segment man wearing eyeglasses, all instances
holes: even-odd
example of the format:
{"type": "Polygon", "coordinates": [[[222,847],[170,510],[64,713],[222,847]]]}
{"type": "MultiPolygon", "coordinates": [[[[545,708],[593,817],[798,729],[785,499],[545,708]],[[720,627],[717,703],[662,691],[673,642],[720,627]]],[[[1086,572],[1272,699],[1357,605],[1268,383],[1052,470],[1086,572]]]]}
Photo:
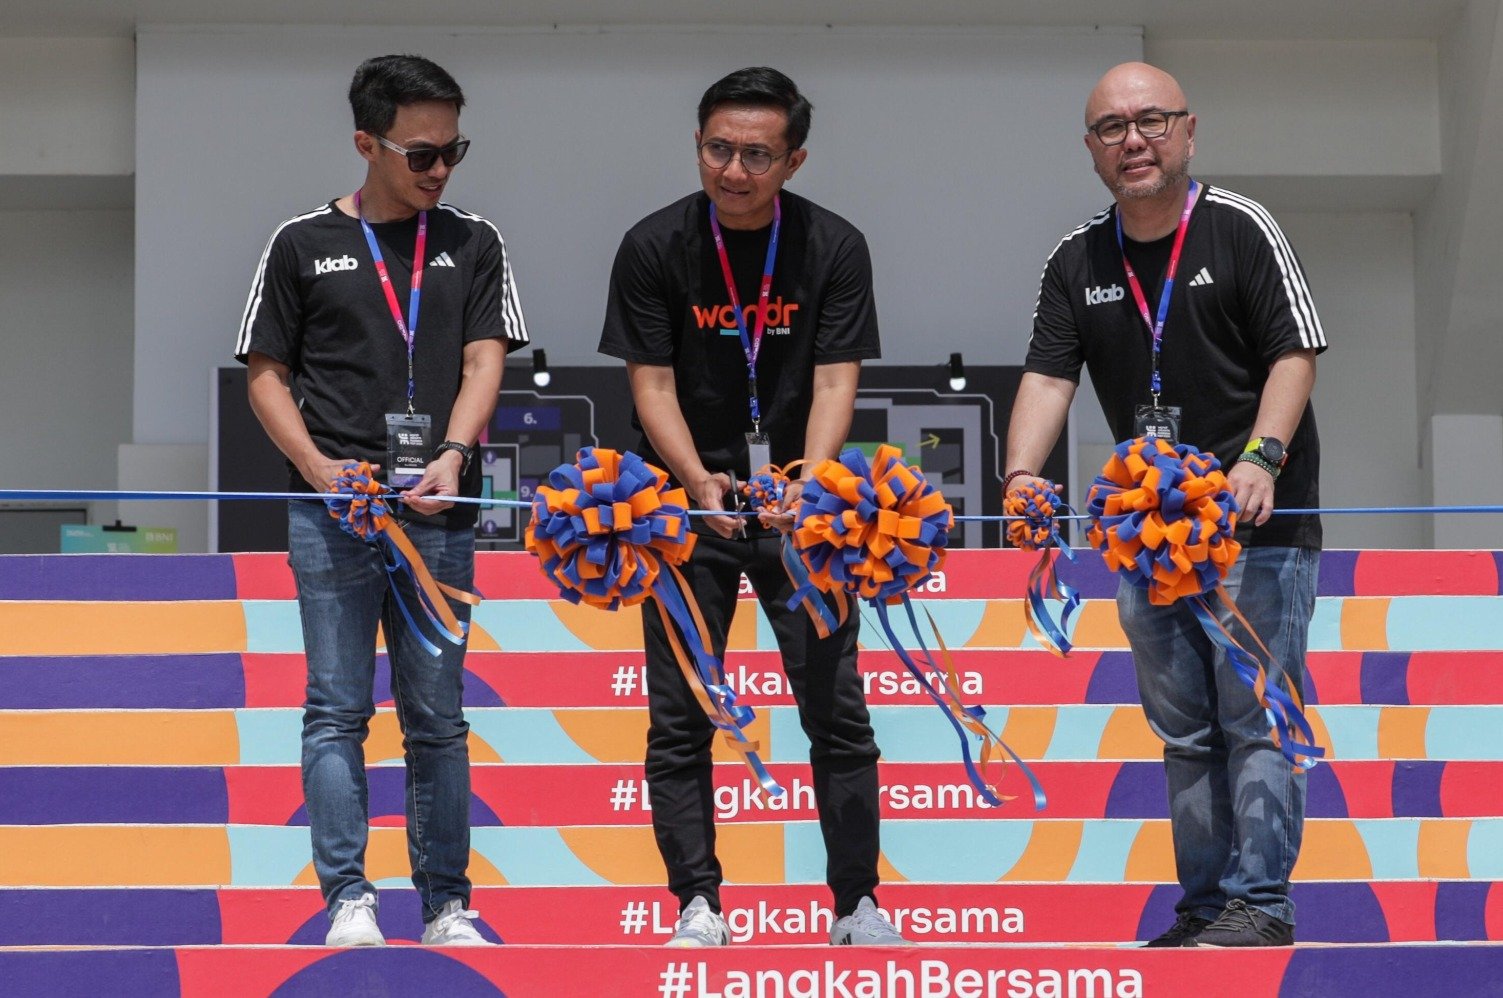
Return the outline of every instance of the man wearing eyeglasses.
{"type": "MultiPolygon", "coordinates": [[[[453,77],[428,59],[394,55],[369,59],[358,68],[349,91],[355,124],[354,147],[367,166],[360,189],[279,225],[259,260],[234,353],[249,369],[249,401],[269,436],[289,460],[292,490],[324,492],[347,464],[369,462],[394,492],[391,508],[436,581],[460,590],[472,588],[476,506],[450,502],[451,497],[479,495],[480,477],[472,449],[495,408],[506,352],[528,340],[505,247],[493,224],[439,200],[470,144],[457,128],[464,97],[453,77]]],[[[289,502],[289,558],[297,586],[308,672],[302,743],[302,771],[315,868],[332,922],[325,941],[334,946],[382,945],[376,892],[364,869],[369,816],[363,745],[371,718],[378,624],[390,661],[391,689],[406,751],[406,830],[412,871],[425,925],[421,941],[431,945],[483,945],[469,902],[469,759],[461,700],[464,647],[439,640],[437,656],[401,608],[418,606],[409,585],[397,605],[380,550],[343,532],[322,502],[289,502]]],[[[459,619],[468,620],[468,605],[453,605],[459,619]]]]}
{"type": "MultiPolygon", "coordinates": [[[[1191,180],[1196,120],[1174,78],[1140,62],[1109,70],[1087,99],[1085,145],[1116,203],[1064,237],[1048,261],[1035,311],[1033,333],[1009,431],[1008,480],[1033,478],[1058,437],[1084,365],[1116,439],[1159,436],[1217,455],[1241,511],[1237,537],[1245,545],[1225,587],[1269,649],[1269,683],[1301,690],[1321,542],[1318,516],[1272,514],[1276,508],[1318,508],[1319,439],[1309,398],[1326,341],[1300,262],[1268,210],[1245,196],[1191,180]]],[[[1265,713],[1182,601],[1170,606],[1150,605],[1145,591],[1123,581],[1117,595],[1120,619],[1132,647],[1140,693],[1150,727],[1163,739],[1174,851],[1181,888],[1176,921],[1148,946],[1273,946],[1293,943],[1295,918],[1288,883],[1301,843],[1307,782],[1272,742],[1265,713]]]]}
{"type": "MultiPolygon", "coordinates": [[[[725,515],[696,519],[697,544],[684,573],[704,614],[716,656],[723,656],[743,572],[754,588],[779,644],[787,680],[811,745],[813,792],[828,857],[827,878],[834,896],[834,944],[904,944],[904,940],[874,904],[878,855],[877,751],[857,667],[857,617],[821,639],[805,611],[786,607],[794,589],[781,562],[779,530],[789,529],[805,477],[819,461],[837,456],[851,423],[860,363],[880,355],[868,249],[862,234],[842,218],[783,188],[804,163],[812,106],[787,75],[759,66],[732,73],[711,86],[700,100],[695,138],[702,190],[647,216],[625,235],[614,263],[600,351],[626,361],[643,455],[684,486],[699,510],[725,510],[735,503],[732,484],[771,464],[786,467],[802,460],[780,506],[747,523],[725,515]]],[[[712,727],[681,671],[656,610],[643,612],[650,716],[646,764],[655,834],[681,912],[670,947],[724,946],[729,940],[720,902],[721,868],[715,854],[715,803],[711,778],[712,727]]]]}

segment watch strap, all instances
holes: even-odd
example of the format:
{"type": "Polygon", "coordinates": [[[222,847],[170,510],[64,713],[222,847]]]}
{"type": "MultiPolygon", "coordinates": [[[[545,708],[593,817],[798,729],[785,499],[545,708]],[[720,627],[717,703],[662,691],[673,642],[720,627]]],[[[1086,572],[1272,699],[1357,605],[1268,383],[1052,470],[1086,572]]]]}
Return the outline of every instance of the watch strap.
{"type": "Polygon", "coordinates": [[[457,441],[445,440],[437,446],[432,456],[435,460],[447,451],[457,451],[462,457],[461,474],[467,471],[473,456],[474,448],[457,441]]]}

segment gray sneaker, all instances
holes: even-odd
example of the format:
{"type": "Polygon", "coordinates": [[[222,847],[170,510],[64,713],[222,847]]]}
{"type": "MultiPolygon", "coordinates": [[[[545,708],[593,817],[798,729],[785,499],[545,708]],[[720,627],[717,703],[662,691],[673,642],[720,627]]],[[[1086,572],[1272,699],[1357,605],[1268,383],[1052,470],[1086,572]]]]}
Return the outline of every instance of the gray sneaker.
{"type": "Polygon", "coordinates": [[[697,948],[727,945],[730,939],[724,917],[711,909],[707,899],[697,895],[682,911],[676,925],[674,934],[665,946],[675,948],[697,948]]]}
{"type": "Polygon", "coordinates": [[[878,909],[870,897],[863,897],[852,914],[841,918],[835,922],[831,934],[831,945],[873,945],[906,946],[914,944],[903,937],[880,909],[878,909]]]}
{"type": "Polygon", "coordinates": [[[482,937],[472,923],[480,915],[477,911],[467,910],[458,898],[451,900],[444,905],[439,914],[425,929],[421,941],[423,945],[442,946],[486,946],[491,944],[482,937]]]}

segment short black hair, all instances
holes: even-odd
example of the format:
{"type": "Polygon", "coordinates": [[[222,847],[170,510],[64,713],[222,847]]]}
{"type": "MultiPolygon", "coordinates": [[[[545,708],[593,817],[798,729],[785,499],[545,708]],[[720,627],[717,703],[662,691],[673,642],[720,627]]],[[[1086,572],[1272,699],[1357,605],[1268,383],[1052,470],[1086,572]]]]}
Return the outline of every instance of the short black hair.
{"type": "Polygon", "coordinates": [[[383,136],[393,125],[399,107],[425,101],[453,102],[457,113],[464,105],[465,98],[458,84],[449,73],[432,61],[420,56],[391,54],[367,59],[356,69],[349,91],[355,129],[383,136]]]}
{"type": "Polygon", "coordinates": [[[785,112],[788,120],[785,136],[790,149],[802,148],[810,129],[813,105],[799,90],[793,80],[778,70],[764,66],[744,68],[731,73],[709,87],[701,98],[698,108],[698,125],[702,132],[709,117],[719,107],[727,104],[777,108],[785,112]]]}

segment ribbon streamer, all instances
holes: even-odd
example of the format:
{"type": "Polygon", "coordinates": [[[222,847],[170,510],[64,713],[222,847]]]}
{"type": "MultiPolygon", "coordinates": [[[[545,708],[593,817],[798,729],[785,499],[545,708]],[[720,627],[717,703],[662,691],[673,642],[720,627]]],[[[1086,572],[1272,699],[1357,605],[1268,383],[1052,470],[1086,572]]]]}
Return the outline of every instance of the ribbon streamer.
{"type": "MultiPolygon", "coordinates": [[[[786,602],[788,609],[803,608],[809,616],[819,638],[827,638],[847,621],[849,613],[849,603],[843,591],[833,592],[834,611],[829,606],[818,587],[811,581],[807,567],[799,556],[790,532],[784,531],[780,545],[780,558],[795,592],[786,602]]],[[[805,462],[799,460],[785,468],[774,465],[767,465],[753,473],[741,489],[747,500],[747,508],[753,512],[780,510],[791,482],[789,473],[805,462]]]]}
{"type": "Polygon", "coordinates": [[[809,568],[810,581],[823,591],[841,591],[869,602],[876,612],[886,641],[909,672],[920,682],[957,732],[968,777],[984,802],[995,807],[1014,798],[999,796],[985,771],[1005,755],[1016,761],[1033,787],[1035,806],[1041,810],[1047,803],[1041,786],[1023,761],[984,723],[985,710],[965,706],[960,698],[954,664],[931,617],[930,622],[947,668],[941,668],[920,634],[909,593],[943,565],[954,511],[916,466],[903,465],[901,451],[887,444],[878,447],[870,464],[858,449],[848,449],[836,460],[822,461],[805,484],[793,537],[801,558],[809,568]],[[923,667],[913,659],[893,631],[887,605],[902,604],[922,650],[923,667]],[[973,759],[967,732],[981,740],[980,764],[973,759]]]}
{"type": "Polygon", "coordinates": [[[469,624],[457,619],[444,596],[473,606],[479,604],[480,596],[437,581],[431,575],[419,553],[396,520],[391,516],[387,498],[391,493],[375,479],[368,462],[346,465],[330,485],[324,500],[332,517],[339,521],[342,531],[380,549],[396,605],[414,636],[430,655],[438,657],[442,649],[426,636],[404,598],[398,578],[405,576],[411,580],[423,617],[440,638],[456,645],[464,644],[469,624]]]}
{"type": "Polygon", "coordinates": [[[776,798],[784,793],[759,758],[760,744],[747,738],[743,729],[755,718],[751,708],[740,703],[726,680],[722,662],[713,654],[707,627],[686,581],[676,567],[688,560],[697,538],[689,529],[685,489],[668,487],[668,474],[632,453],[589,447],[579,450],[576,464],[558,466],[535,494],[525,538],[526,549],[537,556],[542,573],[558,586],[564,599],[612,611],[653,598],[680,669],[712,724],[723,733],[725,743],[742,757],[765,791],[776,798]]]}
{"type": "Polygon", "coordinates": [[[1025,551],[1040,550],[1041,557],[1030,573],[1026,588],[1025,619],[1030,632],[1038,643],[1060,657],[1066,657],[1073,648],[1068,636],[1069,622],[1081,604],[1078,590],[1060,581],[1057,572],[1057,559],[1049,551],[1052,546],[1073,562],[1076,555],[1060,536],[1056,523],[1056,510],[1068,515],[1072,512],[1058,497],[1056,484],[1044,479],[1040,484],[1031,480],[1008,491],[1004,498],[1004,515],[1017,518],[1007,524],[1007,537],[1014,546],[1025,551]],[[1050,616],[1047,599],[1062,602],[1058,623],[1050,616]]]}
{"type": "Polygon", "coordinates": [[[1234,535],[1238,511],[1217,458],[1190,446],[1142,437],[1118,444],[1089,491],[1090,543],[1100,550],[1108,566],[1135,586],[1147,590],[1151,604],[1168,605],[1185,598],[1210,639],[1223,649],[1241,679],[1251,689],[1270,720],[1270,737],[1291,765],[1308,770],[1326,751],[1317,746],[1301,700],[1292,686],[1287,692],[1269,682],[1263,660],[1271,661],[1272,655],[1221,584],[1242,550],[1234,535]],[[1244,648],[1226,628],[1206,596],[1212,592],[1262,651],[1262,661],[1244,648]]]}

